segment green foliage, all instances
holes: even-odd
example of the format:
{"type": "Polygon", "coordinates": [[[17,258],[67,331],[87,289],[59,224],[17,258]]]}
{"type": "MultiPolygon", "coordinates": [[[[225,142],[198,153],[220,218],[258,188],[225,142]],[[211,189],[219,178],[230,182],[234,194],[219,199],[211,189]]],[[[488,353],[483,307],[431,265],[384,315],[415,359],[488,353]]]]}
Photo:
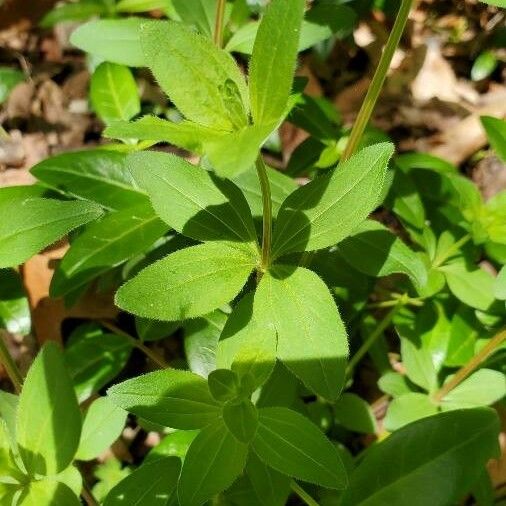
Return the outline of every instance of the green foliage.
{"type": "Polygon", "coordinates": [[[255,258],[248,248],[237,246],[232,243],[206,243],[176,252],[144,269],[134,278],[121,287],[116,296],[118,306],[136,315],[160,320],[177,321],[207,314],[230,301],[242,288],[255,266],[255,258]],[[205,294],[204,298],[199,294],[205,294]]]}
{"type": "Polygon", "coordinates": [[[180,504],[191,506],[199,506],[216,494],[228,488],[242,472],[246,463],[247,451],[247,446],[236,439],[220,419],[202,429],[192,443],[184,460],[178,487],[178,496],[180,504]]]}
{"type": "Polygon", "coordinates": [[[55,344],[47,343],[37,357],[26,378],[20,398],[17,410],[16,435],[18,449],[24,465],[29,474],[49,475],[56,474],[64,470],[71,462],[78,448],[81,431],[81,416],[70,378],[66,369],[62,353],[55,344]]]}
{"type": "Polygon", "coordinates": [[[257,433],[253,442],[253,450],[264,463],[282,473],[306,481],[330,488],[341,489],[347,487],[347,479],[346,472],[337,450],[315,425],[299,414],[285,408],[264,408],[259,411],[259,421],[257,433]]]}
{"type": "Polygon", "coordinates": [[[86,223],[96,219],[102,214],[101,207],[91,203],[75,201],[62,201],[51,199],[33,198],[28,195],[11,199],[0,190],[0,211],[3,216],[10,216],[9,221],[3,220],[0,224],[0,268],[17,266],[44,248],[50,245],[72,230],[86,223]]]}
{"type": "Polygon", "coordinates": [[[132,17],[125,19],[104,19],[91,21],[77,28],[71,35],[71,43],[77,47],[103,60],[113,63],[135,67],[141,67],[146,66],[145,59],[141,44],[141,26],[145,26],[147,22],[141,18],[132,17]]]}
{"type": "MultiPolygon", "coordinates": [[[[506,191],[485,200],[474,183],[449,162],[421,152],[396,155],[387,135],[372,127],[355,140],[329,98],[308,96],[303,78],[294,78],[299,51],[325,76],[325,61],[353,42],[353,29],[367,12],[362,2],[314,1],[273,0],[269,2],[182,0],[82,0],[59,5],[43,19],[43,26],[101,16],[75,29],[70,40],[90,55],[90,103],[113,143],[94,149],[61,154],[40,162],[30,171],[40,184],[0,189],[0,359],[18,395],[0,390],[0,500],[1,504],[64,506],[78,504],[84,483],[94,483],[91,492],[99,504],[280,506],[295,503],[294,494],[309,504],[445,506],[471,500],[488,505],[495,498],[484,465],[497,454],[498,419],[490,405],[503,402],[506,392],[504,361],[506,278],[506,191]],[[30,307],[23,285],[23,262],[60,239],[68,240],[68,251],[55,265],[49,293],[69,307],[62,350],[55,344],[44,344],[23,381],[10,354],[31,331],[32,314],[37,332],[40,307],[30,307]],[[85,292],[90,297],[115,293],[117,317],[113,323],[82,312],[78,303],[85,292]],[[309,135],[290,155],[281,125],[286,120],[309,135]],[[121,445],[135,458],[126,465],[107,451],[122,434],[121,445]],[[167,97],[138,85],[149,79],[149,70],[167,97]],[[386,416],[380,419],[375,386],[385,393],[386,416]],[[158,10],[141,18],[124,15],[158,10]]],[[[491,147],[500,159],[506,159],[504,119],[481,117],[491,147]]],[[[12,69],[0,69],[0,102],[23,76],[12,69]]],[[[471,74],[478,81],[493,72],[492,51],[477,58],[471,74]]],[[[365,107],[355,125],[366,125],[365,107]]],[[[393,49],[390,36],[383,57],[393,49]]],[[[398,19],[408,11],[403,0],[398,19]]]]}
{"type": "Polygon", "coordinates": [[[264,15],[255,39],[250,66],[250,79],[249,83],[252,116],[254,124],[274,125],[280,122],[285,113],[292,84],[304,7],[304,0],[279,0],[272,3],[264,15]]]}
{"type": "Polygon", "coordinates": [[[124,66],[112,63],[104,62],[97,67],[91,79],[90,90],[90,99],[93,107],[98,116],[107,124],[116,121],[123,120],[127,121],[140,113],[140,102],[136,83],[130,70],[124,66]]]}
{"type": "Polygon", "coordinates": [[[343,506],[371,505],[386,502],[393,506],[404,504],[404,497],[409,496],[412,503],[416,505],[426,505],[429,491],[431,504],[442,506],[453,502],[467,492],[472,485],[474,478],[489,459],[497,454],[497,416],[492,410],[483,409],[457,411],[436,415],[412,424],[395,433],[386,440],[369,451],[350,479],[350,487],[346,490],[342,502],[343,506]],[[405,441],[409,441],[410,452],[403,452],[405,441]],[[399,455],[405,456],[400,460],[399,455]]]}
{"type": "Polygon", "coordinates": [[[112,387],[108,391],[108,397],[117,405],[147,420],[163,426],[182,429],[192,429],[201,428],[218,419],[220,411],[218,402],[213,399],[210,392],[206,381],[201,377],[188,371],[172,370],[165,370],[151,373],[131,379],[112,387]]]}
{"type": "Polygon", "coordinates": [[[79,460],[91,460],[97,457],[110,446],[118,437],[121,433],[125,424],[127,413],[113,404],[107,397],[100,397],[93,402],[88,409],[84,418],[80,442],[75,458],[79,460]]]}
{"type": "Polygon", "coordinates": [[[283,203],[279,212],[274,232],[273,254],[276,258],[289,252],[321,249],[337,243],[346,237],[363,221],[376,206],[381,193],[388,161],[394,149],[390,144],[380,144],[363,150],[334,171],[329,175],[321,176],[290,194],[283,203]]]}
{"type": "Polygon", "coordinates": [[[15,86],[24,80],[24,76],[22,72],[16,69],[11,68],[7,67],[0,67],[0,104],[2,104],[8,97],[15,86]]]}

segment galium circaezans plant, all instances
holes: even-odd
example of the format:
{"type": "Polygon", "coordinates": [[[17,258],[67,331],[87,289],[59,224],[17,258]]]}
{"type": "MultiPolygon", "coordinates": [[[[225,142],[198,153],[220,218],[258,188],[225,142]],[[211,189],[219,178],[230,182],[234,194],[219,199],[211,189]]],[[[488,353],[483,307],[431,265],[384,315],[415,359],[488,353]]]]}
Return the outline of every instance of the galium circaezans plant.
{"type": "MultiPolygon", "coordinates": [[[[383,57],[340,162],[302,186],[266,167],[259,148],[286,118],[306,124],[314,105],[292,82],[304,22],[304,1],[273,0],[256,28],[247,77],[222,45],[223,23],[208,31],[204,24],[136,19],[102,20],[81,27],[72,40],[107,60],[96,69],[91,86],[92,106],[108,126],[105,135],[125,141],[105,149],[58,155],[32,169],[42,185],[0,190],[0,211],[13,218],[0,224],[0,265],[10,269],[72,230],[71,247],[56,270],[50,291],[72,304],[95,278],[117,287],[116,305],[135,316],[137,339],[107,321],[83,325],[72,334],[63,353],[54,345],[45,345],[23,381],[3,347],[0,355],[21,395],[0,395],[1,439],[0,497],[15,504],[78,504],[79,493],[91,505],[97,496],[108,506],[121,503],[201,505],[208,501],[274,506],[286,504],[292,490],[309,505],[338,501],[345,506],[404,503],[406,496],[444,506],[488,484],[483,464],[496,453],[498,424],[494,411],[483,407],[504,397],[504,377],[496,363],[504,337],[504,271],[496,278],[475,264],[479,254],[504,265],[503,195],[484,203],[474,186],[448,163],[423,155],[394,155],[390,142],[360,146],[366,126],[411,5],[404,0],[383,57]],[[75,466],[93,459],[116,439],[125,422],[126,410],[136,416],[141,427],[171,432],[132,473],[103,492],[85,487],[75,466]],[[372,433],[385,438],[368,404],[349,388],[356,380],[355,370],[367,354],[381,376],[378,387],[391,397],[384,427],[395,432],[354,461],[344,444],[349,433],[372,433]],[[141,110],[132,72],[123,65],[148,67],[184,119],[176,123],[150,115],[129,123],[141,110]],[[115,379],[135,347],[143,351],[162,369],[116,383],[87,409],[83,422],[79,406],[115,379]],[[171,368],[150,349],[149,342],[171,335],[178,326],[184,327],[186,360],[190,371],[171,368]],[[402,226],[410,245],[368,215],[383,203],[402,226]],[[165,141],[200,155],[200,164],[191,164],[176,155],[142,149],[165,141]],[[400,337],[401,372],[392,371],[385,333],[393,328],[400,337]],[[107,45],[95,44],[104,33],[118,35],[107,45]]],[[[317,117],[330,137],[343,134],[325,115],[317,117]]],[[[493,146],[502,146],[501,127],[494,124],[493,146]]],[[[332,148],[339,138],[315,140],[332,148]]],[[[225,2],[216,4],[216,20],[220,21],[225,2]]]]}

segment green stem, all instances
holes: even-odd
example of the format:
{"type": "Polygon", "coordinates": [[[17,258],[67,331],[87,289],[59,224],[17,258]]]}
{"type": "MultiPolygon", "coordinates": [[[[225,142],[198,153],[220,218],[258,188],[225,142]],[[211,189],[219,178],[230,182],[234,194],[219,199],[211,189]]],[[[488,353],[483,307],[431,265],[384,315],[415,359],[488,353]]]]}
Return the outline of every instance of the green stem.
{"type": "Polygon", "coordinates": [[[14,360],[10,354],[6,345],[4,341],[4,332],[2,331],[0,335],[0,362],[4,367],[17,393],[21,392],[23,380],[22,376],[14,360]]]}
{"type": "Polygon", "coordinates": [[[165,369],[170,367],[165,360],[156,353],[152,351],[149,347],[145,346],[142,342],[121,329],[115,325],[105,320],[101,320],[100,324],[109,330],[118,335],[125,337],[133,346],[137,348],[141,351],[149,358],[161,368],[165,369]]]}
{"type": "Polygon", "coordinates": [[[292,480],[290,484],[292,491],[294,492],[304,501],[306,505],[311,506],[319,506],[319,504],[301,487],[293,480],[292,480]]]}
{"type": "Polygon", "coordinates": [[[368,351],[378,338],[386,329],[390,324],[397,311],[403,304],[400,299],[395,306],[390,310],[378,324],[374,331],[371,334],[363,343],[359,349],[349,361],[346,373],[347,378],[351,377],[354,369],[359,362],[368,351]]]}
{"type": "Polygon", "coordinates": [[[216,10],[216,17],[214,33],[213,36],[214,42],[220,49],[223,45],[223,31],[225,8],[226,4],[226,0],[218,0],[216,10]]]}
{"type": "Polygon", "coordinates": [[[449,258],[463,246],[472,239],[471,234],[467,234],[457,241],[451,246],[442,254],[434,259],[432,267],[436,268],[440,266],[449,258]]]}
{"type": "Polygon", "coordinates": [[[439,402],[472,373],[488,356],[506,340],[506,329],[504,329],[491,338],[490,340],[468,363],[458,370],[456,374],[434,394],[433,398],[435,402],[439,402]]]}
{"type": "Polygon", "coordinates": [[[272,236],[272,202],[270,184],[265,164],[260,154],[256,161],[256,167],[261,189],[263,208],[263,226],[261,264],[262,272],[268,269],[270,264],[270,260],[272,236]]]}
{"type": "Polygon", "coordinates": [[[342,162],[351,157],[357,149],[367,125],[369,121],[382,88],[395,51],[399,43],[406,24],[413,0],[402,0],[402,2],[393,27],[383,52],[369,88],[351,132],[348,142],[341,158],[342,162]]]}

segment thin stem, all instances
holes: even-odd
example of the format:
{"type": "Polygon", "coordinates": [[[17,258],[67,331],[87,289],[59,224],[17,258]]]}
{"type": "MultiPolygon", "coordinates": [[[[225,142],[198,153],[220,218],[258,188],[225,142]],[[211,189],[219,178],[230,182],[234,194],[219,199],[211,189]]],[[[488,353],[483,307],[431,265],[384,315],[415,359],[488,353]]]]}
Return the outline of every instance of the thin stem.
{"type": "Polygon", "coordinates": [[[140,350],[155,363],[161,368],[165,369],[170,367],[165,360],[156,353],[146,346],[139,340],[132,336],[115,325],[105,320],[101,320],[100,324],[114,333],[122,336],[129,340],[132,345],[140,350]]]}
{"type": "Polygon", "coordinates": [[[263,224],[262,247],[261,268],[265,271],[270,266],[270,260],[272,236],[272,202],[270,184],[265,164],[260,154],[256,161],[256,167],[261,189],[263,208],[263,224]]]}
{"type": "Polygon", "coordinates": [[[402,2],[393,27],[368,90],[365,98],[351,132],[348,142],[341,158],[342,161],[350,158],[357,149],[366,127],[369,121],[382,88],[395,51],[399,43],[406,24],[413,0],[402,0],[402,2]]]}
{"type": "Polygon", "coordinates": [[[434,401],[439,402],[472,373],[497,347],[499,347],[506,338],[506,329],[503,329],[498,333],[481,349],[479,353],[472,358],[468,363],[458,370],[456,374],[435,393],[433,397],[434,401]]]}
{"type": "Polygon", "coordinates": [[[81,495],[87,505],[88,506],[99,506],[98,502],[95,498],[91,491],[86,484],[83,484],[83,489],[82,487],[81,495]]]}
{"type": "Polygon", "coordinates": [[[226,4],[226,0],[218,0],[216,10],[216,17],[214,33],[213,36],[214,42],[220,49],[223,45],[223,31],[225,8],[226,4]]]}
{"type": "Polygon", "coordinates": [[[22,376],[14,360],[10,354],[6,345],[4,341],[4,336],[5,332],[1,330],[0,339],[0,362],[4,367],[17,393],[21,392],[23,380],[22,376]]]}
{"type": "Polygon", "coordinates": [[[296,493],[305,503],[306,505],[311,506],[319,506],[319,504],[300,486],[293,479],[290,484],[292,491],[296,493]]]}
{"type": "Polygon", "coordinates": [[[394,316],[400,307],[403,305],[400,299],[395,306],[390,310],[378,324],[374,331],[371,334],[363,343],[359,349],[349,361],[346,373],[347,378],[351,377],[354,369],[359,362],[368,351],[378,338],[386,329],[390,324],[394,316]]]}
{"type": "Polygon", "coordinates": [[[433,267],[439,267],[449,258],[463,246],[472,239],[471,234],[466,234],[461,238],[453,244],[441,255],[435,258],[433,262],[433,267]]]}

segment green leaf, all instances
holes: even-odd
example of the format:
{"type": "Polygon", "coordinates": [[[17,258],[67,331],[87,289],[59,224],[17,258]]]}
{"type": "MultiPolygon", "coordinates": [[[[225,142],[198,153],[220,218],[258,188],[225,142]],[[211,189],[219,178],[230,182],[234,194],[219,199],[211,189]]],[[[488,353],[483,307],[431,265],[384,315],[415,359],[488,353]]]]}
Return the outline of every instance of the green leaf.
{"type": "Polygon", "coordinates": [[[220,402],[224,402],[235,398],[239,395],[240,383],[239,378],[236,373],[228,369],[217,369],[209,374],[208,381],[209,390],[214,399],[220,402]]]}
{"type": "Polygon", "coordinates": [[[8,97],[15,86],[24,80],[24,74],[19,70],[7,67],[0,67],[0,104],[2,104],[8,97]]]}
{"type": "Polygon", "coordinates": [[[494,295],[496,299],[502,300],[506,300],[506,266],[503,266],[499,272],[496,278],[494,286],[494,295]]]}
{"type": "Polygon", "coordinates": [[[57,505],[74,506],[79,506],[81,502],[68,486],[59,482],[46,479],[47,480],[35,481],[30,482],[23,491],[16,504],[19,506],[53,506],[57,505]]]}
{"type": "Polygon", "coordinates": [[[72,230],[88,222],[98,218],[102,213],[101,208],[92,203],[73,201],[61,201],[48,199],[24,197],[15,200],[3,198],[3,191],[0,189],[0,215],[9,216],[9,220],[0,220],[0,268],[20,265],[46,247],[58,240],[72,230]]]}
{"type": "Polygon", "coordinates": [[[473,268],[462,262],[450,263],[439,268],[445,275],[449,287],[452,293],[460,300],[471,307],[485,311],[490,308],[494,301],[493,291],[494,283],[494,278],[492,274],[480,268],[473,268]]]}
{"type": "Polygon", "coordinates": [[[329,400],[337,400],[344,384],[345,366],[348,354],[348,347],[346,331],[334,301],[328,289],[321,279],[313,272],[303,268],[292,268],[279,266],[264,275],[258,287],[255,297],[255,302],[264,325],[274,325],[278,338],[277,357],[314,392],[329,400]]]}
{"type": "Polygon", "coordinates": [[[178,457],[182,460],[184,460],[189,447],[192,442],[198,434],[199,430],[186,431],[182,430],[178,430],[169,434],[162,439],[162,441],[149,452],[144,461],[146,463],[153,461],[161,456],[174,456],[178,457]]]}
{"type": "Polygon", "coordinates": [[[155,320],[146,319],[137,317],[135,320],[135,327],[140,340],[144,342],[155,341],[163,339],[172,335],[180,326],[180,322],[163,322],[155,320]]]}
{"type": "Polygon", "coordinates": [[[393,397],[397,397],[411,392],[409,385],[405,377],[398,373],[390,371],[380,377],[378,381],[378,385],[381,391],[393,397]]]}
{"type": "Polygon", "coordinates": [[[168,0],[121,0],[116,4],[115,8],[117,12],[135,13],[142,12],[146,12],[154,10],[162,10],[166,8],[168,4],[168,0]]]}
{"type": "Polygon", "coordinates": [[[90,86],[90,99],[93,107],[98,116],[107,124],[119,120],[128,120],[140,113],[140,100],[136,82],[129,68],[125,66],[107,62],[104,62],[98,66],[92,76],[90,86]]]}
{"type": "Polygon", "coordinates": [[[147,191],[157,214],[176,230],[182,234],[197,240],[226,240],[252,243],[252,249],[256,252],[256,233],[250,209],[244,195],[232,182],[218,179],[201,167],[193,165],[179,157],[163,153],[151,152],[143,152],[130,155],[128,159],[130,170],[138,184],[147,191]]]}
{"type": "Polygon", "coordinates": [[[111,401],[126,410],[151,422],[176,429],[194,429],[201,428],[216,420],[220,413],[220,406],[211,396],[207,383],[202,377],[187,371],[172,369],[153,372],[126,381],[110,388],[107,393],[111,401]]]}
{"type": "Polygon", "coordinates": [[[240,300],[229,317],[222,331],[218,345],[216,357],[217,368],[233,368],[240,376],[251,375],[255,386],[260,386],[268,379],[275,365],[276,359],[276,330],[273,324],[265,321],[254,304],[253,293],[249,293],[240,300]]]}
{"type": "Polygon", "coordinates": [[[212,424],[202,429],[192,443],[185,457],[178,487],[178,495],[180,504],[187,506],[199,506],[218,493],[229,487],[242,472],[246,463],[248,447],[236,439],[220,419],[212,424]]]}
{"type": "Polygon", "coordinates": [[[146,66],[145,59],[141,44],[141,27],[154,22],[142,18],[131,17],[123,19],[106,19],[91,21],[77,28],[71,35],[70,42],[80,49],[91,54],[96,57],[109,62],[134,67],[142,67],[146,66]]]}
{"type": "MultiPolygon", "coordinates": [[[[303,20],[300,29],[300,35],[297,48],[299,53],[329,38],[334,34],[339,38],[344,38],[352,32],[357,19],[355,12],[349,7],[332,2],[325,4],[319,4],[313,7],[307,14],[306,19],[303,20]]],[[[255,41],[260,23],[256,22],[250,22],[240,27],[227,42],[225,49],[230,52],[236,52],[251,55],[253,51],[255,41]]]]}
{"type": "Polygon", "coordinates": [[[215,171],[220,177],[231,178],[251,168],[258,156],[260,148],[268,138],[274,127],[273,125],[265,125],[251,125],[226,135],[216,136],[212,136],[208,139],[204,139],[204,150],[212,164],[215,171]]]}
{"type": "Polygon", "coordinates": [[[143,25],[141,33],[142,45],[148,65],[162,88],[183,115],[188,119],[202,125],[226,131],[234,130],[247,125],[248,101],[248,93],[244,77],[236,63],[228,53],[216,47],[210,39],[196,33],[182,23],[161,21],[143,25]],[[188,52],[190,46],[192,51],[188,52]]]}
{"type": "Polygon", "coordinates": [[[400,329],[401,341],[401,354],[404,367],[405,365],[407,376],[412,382],[426,390],[432,392],[437,386],[437,373],[432,360],[430,352],[410,336],[406,336],[404,331],[400,329]]]}
{"type": "Polygon", "coordinates": [[[34,176],[45,184],[60,191],[69,196],[96,202],[109,209],[121,209],[131,207],[138,204],[146,203],[147,197],[137,186],[126,166],[126,156],[120,153],[104,150],[89,150],[78,152],[66,153],[49,158],[36,165],[31,171],[34,176]]]}
{"type": "Polygon", "coordinates": [[[216,0],[172,0],[175,12],[178,14],[183,22],[188,25],[193,25],[204,35],[210,38],[212,35],[215,27],[216,9],[216,0]]]}
{"type": "Polygon", "coordinates": [[[485,130],[490,144],[502,161],[506,162],[506,120],[489,116],[481,116],[480,119],[485,130]]]}
{"type": "Polygon", "coordinates": [[[290,479],[285,475],[276,471],[264,463],[253,453],[250,453],[245,471],[245,473],[255,493],[256,504],[260,506],[284,506],[288,498],[290,491],[290,479]]]}
{"type": "Polygon", "coordinates": [[[120,435],[125,425],[127,414],[123,409],[119,408],[115,405],[106,397],[100,397],[93,402],[86,413],[84,420],[80,442],[75,458],[78,460],[91,460],[97,457],[113,444],[120,435]]]}
{"type": "Polygon", "coordinates": [[[28,300],[22,282],[20,275],[13,269],[0,269],[0,327],[13,334],[27,335],[31,329],[31,315],[28,300]]]}
{"type": "Polygon", "coordinates": [[[484,79],[490,76],[494,71],[497,67],[498,61],[493,51],[487,50],[481,52],[475,60],[471,69],[471,79],[474,81],[479,81],[484,79]]]}
{"type": "MultiPolygon", "coordinates": [[[[0,420],[4,425],[0,425],[0,452],[3,448],[11,451],[17,455],[16,429],[17,407],[18,409],[19,396],[5,392],[0,390],[0,420]]],[[[0,465],[0,476],[4,474],[0,465]]],[[[6,461],[10,460],[9,456],[6,461]]]]}
{"type": "Polygon", "coordinates": [[[370,405],[359,396],[351,393],[344,393],[336,402],[334,406],[334,410],[336,421],[345,428],[352,431],[368,434],[374,434],[377,430],[376,421],[370,405]]]}
{"type": "Polygon", "coordinates": [[[116,377],[125,366],[130,356],[132,349],[132,344],[125,337],[107,333],[92,325],[85,325],[80,327],[71,335],[64,352],[65,360],[80,403],[84,401],[116,377]]]}
{"type": "Polygon", "coordinates": [[[180,250],[142,270],[137,276],[122,286],[116,294],[116,302],[118,306],[127,311],[143,317],[171,321],[177,321],[207,314],[233,299],[245,284],[257,261],[247,250],[229,243],[208,243],[180,250]]]}
{"type": "Polygon", "coordinates": [[[65,469],[71,462],[78,448],[81,430],[81,415],[70,377],[66,368],[62,353],[55,343],[47,343],[38,354],[27,375],[19,401],[16,430],[19,453],[28,472],[44,475],[56,474],[65,469]]]}
{"type": "Polygon", "coordinates": [[[59,264],[51,281],[50,292],[52,297],[61,297],[84,285],[99,275],[146,251],[161,237],[168,231],[169,227],[156,216],[148,202],[140,205],[108,214],[101,220],[91,224],[75,239],[59,264]]]}
{"type": "Polygon", "coordinates": [[[421,393],[409,393],[396,397],[389,405],[384,421],[385,428],[389,431],[395,431],[406,425],[422,418],[436,414],[438,411],[437,405],[431,401],[430,397],[421,393]]]}
{"type": "Polygon", "coordinates": [[[347,486],[347,475],[339,454],[337,450],[316,425],[298,413],[285,408],[261,408],[259,412],[259,424],[255,438],[252,443],[254,451],[263,462],[278,471],[289,476],[329,488],[342,489],[347,486]]]}
{"type": "Polygon", "coordinates": [[[305,3],[303,0],[273,0],[267,9],[261,21],[255,41],[250,66],[250,73],[249,82],[252,118],[255,124],[275,124],[280,122],[285,113],[291,89],[296,63],[301,24],[303,19],[305,3]]]}
{"type": "Polygon", "coordinates": [[[173,122],[152,116],[144,116],[134,122],[117,121],[108,126],[102,134],[106,137],[117,139],[134,139],[169,143],[192,152],[204,154],[204,144],[211,141],[212,139],[219,138],[225,135],[223,132],[188,121],[173,122]]]}
{"type": "Polygon", "coordinates": [[[448,410],[477,407],[490,405],[502,399],[506,394],[506,378],[502,372],[489,369],[480,369],[474,373],[450,391],[441,401],[441,409],[448,410]]]}
{"type": "Polygon", "coordinates": [[[497,454],[497,438],[499,427],[496,413],[489,409],[476,409],[449,412],[436,415],[413,423],[394,433],[385,440],[368,451],[363,461],[352,475],[349,488],[345,491],[341,506],[375,506],[381,504],[392,506],[405,506],[407,496],[411,506],[426,506],[429,497],[431,506],[445,506],[459,499],[468,491],[477,475],[483,468],[488,460],[497,454]]]}
{"type": "Polygon", "coordinates": [[[251,442],[255,436],[258,425],[258,411],[254,404],[249,399],[245,399],[239,402],[233,401],[227,402],[223,408],[223,419],[230,432],[241,442],[246,444],[251,442]]]}
{"type": "Polygon", "coordinates": [[[108,494],[104,502],[104,506],[124,506],[126,500],[128,505],[135,506],[165,506],[172,504],[175,497],[181,464],[179,459],[174,457],[162,457],[150,462],[142,465],[132,473],[117,484],[108,494]]]}
{"type": "Polygon", "coordinates": [[[487,4],[496,6],[504,8],[506,8],[506,0],[479,0],[482,2],[487,4]]]}
{"type": "Polygon", "coordinates": [[[221,333],[227,320],[227,316],[222,311],[218,310],[204,317],[190,320],[186,323],[185,328],[184,347],[187,360],[190,370],[204,377],[208,377],[211,372],[216,369],[216,350],[221,333]]]}
{"type": "Polygon", "coordinates": [[[292,193],[282,204],[274,230],[273,247],[273,256],[277,257],[292,252],[321,249],[339,242],[350,234],[369,214],[375,208],[382,189],[389,158],[393,152],[393,146],[387,143],[372,146],[364,149],[342,164],[329,175],[321,176],[292,193]]]}
{"type": "Polygon", "coordinates": [[[49,28],[59,23],[67,21],[80,21],[88,19],[94,16],[108,15],[108,8],[105,1],[99,0],[80,0],[79,2],[60,5],[50,11],[44,16],[40,22],[40,26],[44,28],[49,28]]]}
{"type": "Polygon", "coordinates": [[[414,252],[400,239],[387,228],[378,222],[371,220],[366,220],[354,230],[352,234],[339,244],[339,249],[348,263],[361,272],[371,276],[383,277],[395,273],[400,273],[408,275],[416,286],[423,287],[427,281],[427,269],[418,255],[414,252]]]}
{"type": "Polygon", "coordinates": [[[482,330],[480,324],[475,315],[475,310],[462,304],[454,311],[451,322],[450,337],[445,361],[445,365],[452,367],[461,366],[465,365],[474,355],[476,342],[482,330]]]}

